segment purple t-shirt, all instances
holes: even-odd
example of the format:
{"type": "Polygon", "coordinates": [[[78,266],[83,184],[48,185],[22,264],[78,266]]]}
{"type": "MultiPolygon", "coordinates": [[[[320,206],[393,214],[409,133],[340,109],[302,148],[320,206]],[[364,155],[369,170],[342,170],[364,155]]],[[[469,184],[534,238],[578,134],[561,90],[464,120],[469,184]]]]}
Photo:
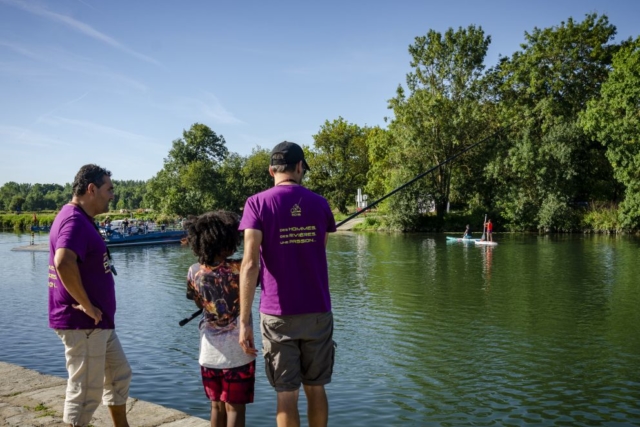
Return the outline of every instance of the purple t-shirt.
{"type": "Polygon", "coordinates": [[[78,207],[69,204],[64,206],[55,218],[50,231],[50,248],[48,281],[49,287],[49,327],[56,329],[92,329],[96,328],[109,329],[115,329],[114,319],[116,308],[115,285],[107,254],[106,244],[88,216],[78,207]],[[72,304],[77,304],[64,287],[57,274],[54,264],[55,251],[59,248],[71,249],[78,257],[78,265],[82,282],[91,303],[102,311],[102,320],[96,325],[93,319],[80,310],[73,308],[72,304]]]}
{"type": "Polygon", "coordinates": [[[262,290],[260,304],[260,312],[272,315],[291,315],[328,312],[331,308],[325,241],[326,233],[336,231],[335,220],[326,199],[301,186],[295,185],[281,185],[252,196],[246,201],[239,230],[254,229],[262,231],[262,242],[260,250],[260,273],[262,290]]]}

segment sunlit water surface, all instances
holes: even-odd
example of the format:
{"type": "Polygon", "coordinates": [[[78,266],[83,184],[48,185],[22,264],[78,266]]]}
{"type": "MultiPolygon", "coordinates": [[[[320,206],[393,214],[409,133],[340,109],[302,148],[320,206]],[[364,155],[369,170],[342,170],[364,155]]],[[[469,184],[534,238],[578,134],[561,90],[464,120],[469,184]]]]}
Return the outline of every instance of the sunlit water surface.
{"type": "MultiPolygon", "coordinates": [[[[497,236],[498,247],[479,247],[465,243],[447,243],[444,236],[422,234],[402,235],[337,233],[329,238],[329,266],[338,348],[333,382],[328,386],[331,426],[583,426],[640,426],[640,242],[633,237],[575,236],[549,237],[527,236],[497,236]]],[[[177,323],[197,308],[185,298],[185,274],[194,257],[188,249],[176,245],[113,249],[112,254],[117,267],[117,330],[134,371],[130,395],[208,419],[209,405],[202,390],[197,362],[198,336],[195,321],[181,328],[177,323]]],[[[0,232],[0,288],[3,295],[0,314],[0,360],[58,376],[66,376],[62,343],[47,326],[47,253],[14,252],[9,249],[28,244],[30,236],[0,232]]],[[[275,394],[265,379],[263,361],[258,360],[255,404],[248,405],[247,426],[275,425],[275,394]]],[[[301,397],[301,412],[304,419],[305,401],[301,397]]],[[[45,242],[48,235],[40,235],[35,240],[45,242]]]]}

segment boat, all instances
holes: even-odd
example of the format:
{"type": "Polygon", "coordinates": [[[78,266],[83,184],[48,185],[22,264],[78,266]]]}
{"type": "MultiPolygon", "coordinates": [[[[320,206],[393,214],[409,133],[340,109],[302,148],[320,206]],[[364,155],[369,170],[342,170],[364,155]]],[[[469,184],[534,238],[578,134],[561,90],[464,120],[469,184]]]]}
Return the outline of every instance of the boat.
{"type": "Polygon", "coordinates": [[[471,242],[478,241],[481,239],[478,239],[470,237],[460,237],[446,236],[447,241],[464,242],[471,242]]]}
{"type": "MultiPolygon", "coordinates": [[[[136,226],[128,227],[125,234],[124,227],[120,226],[121,219],[113,222],[117,227],[97,227],[108,247],[118,247],[147,245],[180,243],[184,244],[187,236],[186,230],[180,229],[166,229],[163,225],[159,228],[137,227],[136,226]]],[[[31,226],[31,232],[50,232],[50,226],[31,226]]]]}
{"type": "Polygon", "coordinates": [[[147,245],[180,243],[187,235],[186,230],[179,230],[151,231],[144,233],[124,234],[116,230],[108,230],[101,228],[100,230],[107,245],[109,248],[117,247],[138,246],[147,245]]]}

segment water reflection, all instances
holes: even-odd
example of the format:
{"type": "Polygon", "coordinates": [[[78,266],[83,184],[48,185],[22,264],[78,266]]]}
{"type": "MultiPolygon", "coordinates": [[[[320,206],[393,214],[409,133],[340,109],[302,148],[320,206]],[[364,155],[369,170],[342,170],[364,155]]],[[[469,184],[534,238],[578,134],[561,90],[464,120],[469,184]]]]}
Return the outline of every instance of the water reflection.
{"type": "MultiPolygon", "coordinates": [[[[637,252],[638,240],[576,237],[505,236],[498,247],[446,243],[442,236],[339,233],[329,239],[329,268],[338,346],[334,380],[328,387],[331,410],[330,425],[353,426],[390,425],[627,425],[640,424],[637,403],[640,399],[640,320],[637,252]]],[[[198,344],[195,323],[180,328],[177,323],[196,309],[185,297],[186,270],[195,259],[188,249],[175,246],[117,249],[112,254],[119,271],[117,283],[119,334],[134,370],[131,395],[207,418],[209,408],[201,388],[197,362],[198,344]]],[[[0,316],[0,359],[64,377],[64,362],[60,340],[47,328],[46,307],[47,254],[10,252],[3,242],[22,238],[0,233],[0,267],[4,299],[0,316]]],[[[248,408],[248,425],[274,425],[275,397],[263,374],[263,361],[258,359],[256,402],[248,408]]]]}
{"type": "Polygon", "coordinates": [[[487,293],[490,289],[491,279],[491,274],[493,263],[493,255],[494,247],[487,245],[485,246],[481,246],[480,248],[483,258],[483,269],[485,284],[483,288],[487,293]]]}

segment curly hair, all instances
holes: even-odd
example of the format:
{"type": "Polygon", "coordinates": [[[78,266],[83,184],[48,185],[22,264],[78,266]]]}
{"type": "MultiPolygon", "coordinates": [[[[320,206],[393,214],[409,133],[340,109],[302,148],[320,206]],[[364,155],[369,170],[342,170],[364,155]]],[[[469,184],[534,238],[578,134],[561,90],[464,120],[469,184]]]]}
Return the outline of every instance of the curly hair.
{"type": "Polygon", "coordinates": [[[81,167],[75,177],[72,185],[73,195],[76,196],[81,196],[85,194],[88,188],[88,185],[92,183],[100,188],[104,183],[104,176],[111,176],[111,172],[101,167],[94,164],[88,164],[81,167]]]}
{"type": "Polygon", "coordinates": [[[211,266],[215,264],[215,258],[221,256],[228,256],[234,253],[237,249],[240,242],[240,233],[238,229],[239,223],[239,216],[234,213],[226,211],[216,211],[205,213],[199,216],[190,216],[185,224],[188,242],[193,252],[198,258],[198,263],[211,266]]]}

